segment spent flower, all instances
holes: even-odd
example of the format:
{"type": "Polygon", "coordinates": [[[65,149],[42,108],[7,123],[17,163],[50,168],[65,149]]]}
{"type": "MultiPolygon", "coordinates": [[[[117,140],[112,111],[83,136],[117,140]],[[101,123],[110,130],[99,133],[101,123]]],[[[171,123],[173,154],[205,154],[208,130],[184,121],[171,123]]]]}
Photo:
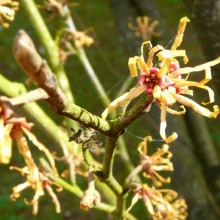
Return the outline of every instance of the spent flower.
{"type": "MultiPolygon", "coordinates": [[[[15,167],[10,168],[18,171],[27,176],[27,181],[13,188],[13,192],[11,198],[15,200],[20,196],[20,192],[29,187],[31,187],[35,192],[34,198],[29,204],[33,205],[33,214],[36,214],[38,211],[38,201],[40,197],[44,195],[44,188],[49,193],[55,203],[57,212],[60,212],[59,204],[58,200],[51,187],[51,184],[55,184],[41,172],[33,159],[27,139],[33,143],[38,149],[44,153],[48,160],[55,176],[57,172],[53,156],[50,152],[35,136],[31,131],[32,124],[27,122],[25,118],[20,116],[15,113],[12,107],[0,100],[0,162],[7,164],[11,161],[12,145],[12,139],[14,139],[17,145],[19,152],[22,156],[26,164],[26,167],[22,169],[15,167]]],[[[4,97],[1,97],[1,100],[4,100],[4,97]]]]}
{"type": "Polygon", "coordinates": [[[47,177],[44,173],[39,170],[37,166],[33,163],[31,168],[27,167],[27,166],[23,168],[14,167],[10,167],[11,170],[15,170],[21,173],[23,175],[21,176],[26,176],[26,181],[14,187],[13,186],[11,197],[12,200],[15,200],[20,197],[21,192],[27,188],[32,188],[35,192],[33,199],[30,202],[26,199],[24,200],[27,205],[32,205],[33,207],[33,213],[35,216],[38,212],[39,208],[39,200],[45,193],[45,189],[52,199],[53,203],[54,203],[56,208],[56,212],[59,213],[61,210],[59,201],[52,187],[52,185],[58,186],[57,191],[61,190],[61,188],[54,182],[47,177]],[[34,172],[34,176],[32,175],[33,173],[33,164],[35,167],[34,172]]]}
{"type": "Polygon", "coordinates": [[[173,114],[180,115],[185,113],[185,106],[190,107],[199,114],[211,118],[216,118],[219,113],[219,107],[216,105],[213,106],[213,111],[211,111],[202,105],[206,105],[214,102],[214,93],[212,89],[206,85],[212,78],[211,71],[211,67],[220,63],[220,56],[214,60],[198,66],[181,68],[176,58],[179,57],[183,57],[184,64],[188,62],[185,50],[177,50],[182,41],[186,25],[189,20],[187,17],[183,17],[180,21],[177,34],[170,50],[167,50],[159,45],[152,47],[149,41],[142,43],[142,52],[141,56],[137,56],[130,58],[128,62],[130,73],[132,77],[138,77],[138,85],[112,102],[102,114],[102,118],[106,118],[108,114],[118,107],[144,93],[150,96],[153,96],[154,100],[158,105],[161,111],[160,135],[167,144],[177,138],[177,134],[175,132],[167,138],[165,130],[167,125],[166,120],[166,116],[167,112],[173,114]],[[201,105],[184,95],[193,96],[193,91],[188,88],[190,87],[196,87],[207,91],[209,96],[209,101],[205,102],[201,105]],[[205,79],[198,81],[189,81],[189,74],[193,72],[199,72],[205,70],[205,79]],[[147,61],[144,60],[144,49],[149,47],[149,53],[147,61]],[[180,103],[180,112],[171,108],[176,102],[180,103]],[[152,62],[157,58],[159,62],[155,64],[152,62]]]}
{"type": "Polygon", "coordinates": [[[24,127],[28,130],[30,130],[32,125],[31,123],[27,123],[25,118],[23,117],[18,117],[10,107],[5,104],[1,101],[0,102],[0,163],[8,164],[10,162],[12,153],[12,134],[17,127],[24,127]]]}
{"type": "Polygon", "coordinates": [[[88,184],[88,188],[87,189],[84,193],[82,198],[81,199],[80,204],[80,208],[83,210],[87,211],[95,206],[97,206],[101,201],[100,195],[98,191],[95,188],[95,180],[93,171],[93,167],[91,166],[89,166],[88,184]]]}

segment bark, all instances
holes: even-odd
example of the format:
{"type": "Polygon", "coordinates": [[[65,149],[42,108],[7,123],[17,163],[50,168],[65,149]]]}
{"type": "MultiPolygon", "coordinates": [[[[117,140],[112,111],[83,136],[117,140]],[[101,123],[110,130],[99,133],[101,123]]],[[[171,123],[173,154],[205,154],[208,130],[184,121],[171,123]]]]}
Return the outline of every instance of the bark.
{"type": "MultiPolygon", "coordinates": [[[[220,44],[219,40],[220,32],[220,0],[184,0],[189,12],[189,16],[194,26],[204,54],[207,61],[214,59],[220,55],[220,44]]],[[[202,143],[202,149],[201,151],[200,146],[195,146],[195,149],[199,147],[199,155],[204,172],[209,186],[218,202],[220,205],[220,193],[218,193],[220,189],[218,182],[220,182],[219,177],[220,179],[219,170],[220,166],[219,161],[219,157],[217,151],[213,146],[214,145],[207,144],[207,140],[211,138],[206,135],[206,143],[201,141],[201,137],[205,130],[207,130],[204,125],[202,129],[198,129],[198,123],[196,128],[192,129],[195,136],[194,140],[197,140],[196,145],[199,145],[202,143]],[[198,144],[198,140],[201,143],[198,144]],[[199,130],[202,132],[200,134],[199,130]],[[218,158],[216,161],[216,156],[218,158]]],[[[213,82],[215,89],[215,98],[218,105],[220,101],[220,79],[219,75],[220,69],[220,64],[212,68],[213,82]]],[[[220,126],[220,120],[218,116],[218,119],[213,122],[208,122],[209,126],[209,130],[215,133],[219,133],[220,126]]],[[[188,121],[192,126],[192,121],[188,116],[188,121]]]]}
{"type": "MultiPolygon", "coordinates": [[[[220,33],[220,0],[184,0],[189,12],[190,18],[194,26],[203,51],[205,56],[207,60],[211,60],[216,58],[216,57],[220,56],[220,43],[219,39],[220,33]]],[[[220,94],[220,77],[218,76],[220,71],[220,65],[217,66],[212,69],[214,70],[213,75],[214,81],[219,94],[220,94]]]]}

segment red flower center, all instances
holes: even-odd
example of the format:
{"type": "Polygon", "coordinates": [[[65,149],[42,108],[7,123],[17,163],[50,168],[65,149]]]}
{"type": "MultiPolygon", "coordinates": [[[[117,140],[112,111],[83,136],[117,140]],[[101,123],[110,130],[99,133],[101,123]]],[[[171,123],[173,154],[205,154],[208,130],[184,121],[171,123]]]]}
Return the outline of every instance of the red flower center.
{"type": "MultiPolygon", "coordinates": [[[[138,81],[139,85],[146,85],[146,92],[148,95],[152,95],[153,94],[153,90],[156,85],[159,85],[161,89],[162,90],[166,89],[170,86],[174,86],[175,82],[171,79],[173,78],[177,78],[181,79],[181,75],[175,72],[179,69],[179,66],[174,62],[173,61],[170,65],[168,74],[171,75],[172,73],[172,76],[170,77],[166,75],[163,75],[163,76],[159,78],[158,75],[159,69],[155,67],[152,67],[149,69],[150,73],[149,75],[143,74],[145,73],[141,74],[138,78],[138,81]]],[[[180,93],[179,88],[176,88],[177,91],[175,92],[180,93]]]]}
{"type": "Polygon", "coordinates": [[[140,85],[146,85],[146,92],[148,95],[152,95],[153,91],[153,89],[159,82],[158,76],[157,76],[159,69],[154,67],[150,68],[150,73],[149,75],[143,74],[142,74],[138,77],[138,81],[140,85]]]}

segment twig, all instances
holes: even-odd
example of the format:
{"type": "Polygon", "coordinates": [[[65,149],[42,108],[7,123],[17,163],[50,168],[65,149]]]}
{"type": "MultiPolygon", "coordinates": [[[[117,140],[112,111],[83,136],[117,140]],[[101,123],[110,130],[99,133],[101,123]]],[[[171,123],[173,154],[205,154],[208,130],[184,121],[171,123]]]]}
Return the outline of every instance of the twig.
{"type": "Polygon", "coordinates": [[[67,102],[65,96],[60,89],[57,84],[56,78],[50,69],[46,61],[41,58],[36,49],[31,39],[24,30],[20,30],[17,35],[14,41],[13,46],[13,54],[16,60],[21,67],[34,83],[38,86],[45,90],[48,94],[49,95],[48,102],[52,103],[52,105],[55,111],[59,111],[63,109],[64,109],[67,104],[67,102]]]}
{"type": "Polygon", "coordinates": [[[32,25],[37,35],[45,49],[49,63],[53,71],[57,77],[59,85],[69,101],[74,103],[74,98],[72,94],[68,79],[64,70],[63,66],[60,61],[59,54],[59,49],[55,42],[52,38],[46,25],[42,17],[39,12],[35,3],[33,0],[20,0],[21,4],[25,11],[28,19],[32,25]]]}
{"type": "Polygon", "coordinates": [[[42,89],[34,89],[36,90],[29,91],[29,92],[19,96],[13,98],[1,97],[0,96],[0,100],[9,102],[12,106],[21,106],[38,100],[47,99],[49,98],[48,94],[42,89]]]}
{"type": "MultiPolygon", "coordinates": [[[[40,129],[49,140],[61,149],[63,148],[63,144],[65,145],[67,142],[68,138],[67,134],[63,132],[47,114],[35,103],[29,103],[28,105],[24,105],[21,109],[40,129]]],[[[26,90],[23,84],[9,81],[9,80],[4,77],[0,73],[0,93],[2,93],[8,97],[16,97],[18,96],[26,93],[26,90]]]]}
{"type": "MultiPolygon", "coordinates": [[[[106,108],[110,102],[110,100],[108,96],[98,78],[87,57],[87,56],[83,48],[82,47],[77,49],[76,50],[76,54],[81,62],[91,80],[94,85],[95,89],[97,90],[98,94],[100,94],[102,102],[106,108]]],[[[65,11],[67,16],[66,23],[69,29],[74,32],[77,32],[77,30],[73,21],[70,15],[71,15],[69,10],[68,6],[64,6],[64,11],[65,11]]]]}

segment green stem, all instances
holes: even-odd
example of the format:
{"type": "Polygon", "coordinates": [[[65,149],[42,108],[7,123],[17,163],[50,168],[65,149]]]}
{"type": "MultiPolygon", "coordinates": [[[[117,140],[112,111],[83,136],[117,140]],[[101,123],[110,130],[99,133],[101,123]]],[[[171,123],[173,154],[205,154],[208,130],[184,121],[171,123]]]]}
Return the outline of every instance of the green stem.
{"type": "MultiPolygon", "coordinates": [[[[83,193],[81,189],[76,185],[72,185],[67,182],[61,178],[59,177],[54,177],[54,181],[58,184],[63,188],[80,198],[83,196],[83,193]]],[[[113,213],[115,209],[115,207],[110,205],[108,205],[104,203],[100,203],[99,205],[93,207],[96,209],[109,213],[113,213]]],[[[129,213],[127,217],[127,220],[136,220],[136,218],[132,215],[129,213]]]]}
{"type": "MultiPolygon", "coordinates": [[[[72,185],[67,182],[61,178],[59,177],[55,177],[54,179],[56,183],[62,187],[63,188],[80,198],[83,196],[83,191],[76,185],[72,185]]],[[[113,212],[114,208],[113,206],[102,203],[101,203],[98,205],[93,207],[99,210],[105,211],[105,212],[109,213],[113,212]]]]}
{"type": "Polygon", "coordinates": [[[88,127],[94,128],[96,130],[110,137],[119,137],[125,130],[128,125],[136,119],[145,113],[145,112],[150,106],[153,100],[152,96],[147,96],[143,94],[132,108],[119,118],[113,120],[107,121],[101,118],[74,104],[70,104],[65,107],[62,111],[57,113],[77,121],[78,121],[88,127]]]}
{"type": "MultiPolygon", "coordinates": [[[[67,135],[61,131],[61,129],[55,124],[53,120],[51,120],[45,112],[35,103],[29,103],[29,104],[22,107],[22,109],[24,112],[43,132],[45,136],[52,141],[55,145],[60,147],[61,150],[62,148],[61,143],[67,141],[68,139],[67,135]]],[[[15,97],[26,93],[26,89],[23,84],[19,83],[14,83],[5,78],[1,73],[0,76],[0,92],[9,97],[15,97]]]]}
{"type": "Polygon", "coordinates": [[[106,145],[105,148],[105,152],[103,160],[103,165],[102,176],[103,180],[112,190],[117,196],[119,196],[123,193],[123,189],[122,187],[113,176],[112,171],[113,173],[113,165],[115,152],[118,138],[116,137],[107,137],[106,145]]]}
{"type": "MultiPolygon", "coordinates": [[[[109,105],[110,101],[109,97],[108,96],[98,78],[96,74],[89,61],[84,49],[82,48],[77,49],[77,53],[76,54],[81,62],[87,73],[91,81],[94,85],[95,88],[100,95],[101,99],[102,102],[105,107],[109,105]]],[[[71,14],[68,7],[66,6],[65,5],[64,9],[66,12],[67,16],[66,23],[69,29],[73,31],[74,32],[78,31],[77,30],[73,21],[71,17],[71,14]]]]}
{"type": "Polygon", "coordinates": [[[108,137],[106,143],[104,156],[103,161],[103,174],[104,178],[110,178],[108,177],[112,175],[113,164],[115,152],[117,144],[118,138],[116,137],[108,137]]]}
{"type": "Polygon", "coordinates": [[[93,128],[98,131],[105,134],[111,135],[110,130],[110,124],[105,120],[93,114],[82,108],[77,105],[73,104],[69,104],[67,107],[60,112],[57,112],[60,114],[77,121],[86,126],[89,127],[93,128]]]}
{"type": "Polygon", "coordinates": [[[74,184],[75,185],[70,184],[61,178],[59,177],[53,177],[54,181],[63,188],[75,195],[80,198],[83,196],[83,192],[78,186],[74,184]]]}
{"type": "Polygon", "coordinates": [[[91,81],[92,81],[94,85],[99,95],[100,93],[100,98],[102,102],[105,107],[109,105],[111,101],[110,100],[101,84],[96,75],[94,70],[91,65],[85,53],[84,49],[80,48],[77,52],[78,52],[77,54],[83,66],[86,70],[86,71],[90,77],[91,81]]]}
{"type": "Polygon", "coordinates": [[[131,163],[131,159],[127,151],[127,150],[124,138],[121,136],[118,140],[118,146],[119,144],[118,151],[120,157],[124,162],[126,166],[124,167],[127,169],[128,173],[132,172],[132,171],[134,168],[133,164],[131,163]],[[124,153],[125,152],[127,153],[124,153]]]}
{"type": "Polygon", "coordinates": [[[126,209],[125,202],[126,201],[124,197],[125,196],[118,196],[117,199],[117,206],[115,211],[117,215],[118,216],[122,218],[123,218],[123,216],[125,212],[125,207],[126,209]]]}
{"type": "Polygon", "coordinates": [[[151,105],[153,101],[153,97],[151,96],[147,96],[144,94],[142,94],[139,99],[133,107],[123,115],[115,120],[115,124],[114,129],[117,131],[123,131],[123,129],[127,128],[128,125],[136,119],[145,113],[145,112],[150,110],[151,105]]]}
{"type": "MultiPolygon", "coordinates": [[[[86,71],[86,72],[90,78],[91,81],[93,82],[94,86],[99,94],[100,94],[102,102],[104,106],[108,106],[111,101],[108,97],[108,96],[105,90],[99,80],[90,62],[89,61],[84,49],[82,48],[81,48],[77,50],[77,55],[82,64],[86,71]]],[[[133,166],[131,162],[131,160],[126,148],[125,142],[122,136],[119,140],[119,146],[120,156],[126,165],[128,172],[131,172],[134,167],[133,166]]],[[[78,31],[77,30],[68,7],[66,5],[64,9],[66,12],[67,16],[66,23],[70,30],[71,30],[74,32],[78,31]]]]}
{"type": "Polygon", "coordinates": [[[50,66],[52,70],[55,74],[57,76],[58,82],[61,88],[70,102],[74,102],[74,100],[68,80],[62,64],[60,63],[59,54],[59,49],[55,42],[52,38],[46,25],[39,11],[36,6],[36,3],[32,0],[22,0],[20,1],[27,15],[28,19],[32,25],[38,37],[45,49],[50,66]]]}

